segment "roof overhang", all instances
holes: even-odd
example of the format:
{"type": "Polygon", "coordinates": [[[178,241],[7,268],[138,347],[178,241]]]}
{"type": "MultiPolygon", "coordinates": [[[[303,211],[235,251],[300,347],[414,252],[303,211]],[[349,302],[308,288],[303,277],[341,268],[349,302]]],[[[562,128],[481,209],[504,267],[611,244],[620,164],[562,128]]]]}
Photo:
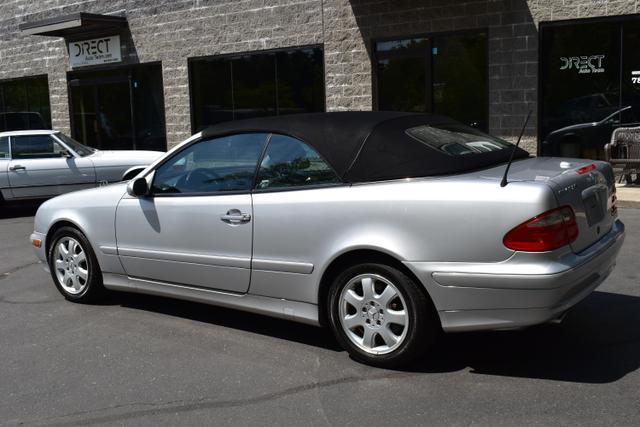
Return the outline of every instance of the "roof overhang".
{"type": "Polygon", "coordinates": [[[82,12],[73,14],[55,17],[33,22],[27,22],[19,25],[19,29],[22,34],[61,37],[71,37],[88,33],[92,33],[120,29],[128,25],[126,17],[85,13],[82,12]]]}

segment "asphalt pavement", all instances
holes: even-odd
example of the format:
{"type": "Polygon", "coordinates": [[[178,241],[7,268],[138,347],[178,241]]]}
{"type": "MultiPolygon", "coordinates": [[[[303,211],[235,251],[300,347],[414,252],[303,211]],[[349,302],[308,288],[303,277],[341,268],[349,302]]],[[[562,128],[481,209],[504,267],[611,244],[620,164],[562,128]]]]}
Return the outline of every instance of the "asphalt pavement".
{"type": "Polygon", "coordinates": [[[253,425],[408,425],[425,424],[536,425],[563,424],[598,425],[640,425],[640,209],[620,209],[620,214],[629,232],[615,271],[599,289],[572,310],[561,325],[545,325],[521,331],[458,334],[443,337],[437,350],[419,364],[400,372],[367,367],[350,359],[338,346],[327,330],[215,307],[148,296],[113,294],[105,303],[89,306],[70,303],[61,297],[31,251],[28,240],[36,205],[0,206],[0,425],[175,425],[230,424],[253,425]]]}

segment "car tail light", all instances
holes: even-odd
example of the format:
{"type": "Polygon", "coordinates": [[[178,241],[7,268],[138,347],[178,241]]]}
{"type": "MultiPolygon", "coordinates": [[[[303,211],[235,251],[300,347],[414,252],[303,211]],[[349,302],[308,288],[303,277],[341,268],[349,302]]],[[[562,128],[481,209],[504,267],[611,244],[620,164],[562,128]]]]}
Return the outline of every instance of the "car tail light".
{"type": "Polygon", "coordinates": [[[569,244],[576,240],[578,236],[578,228],[573,210],[568,206],[564,206],[541,214],[515,227],[504,236],[503,243],[507,248],[519,251],[540,252],[553,250],[569,244]]]}
{"type": "Polygon", "coordinates": [[[579,174],[584,174],[591,171],[596,169],[596,165],[593,163],[575,170],[579,174]]]}

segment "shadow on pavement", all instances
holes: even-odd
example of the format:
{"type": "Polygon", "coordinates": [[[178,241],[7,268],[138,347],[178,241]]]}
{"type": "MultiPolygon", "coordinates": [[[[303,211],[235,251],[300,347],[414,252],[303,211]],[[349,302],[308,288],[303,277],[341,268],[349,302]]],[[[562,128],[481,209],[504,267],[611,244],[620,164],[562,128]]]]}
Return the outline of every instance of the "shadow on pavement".
{"type": "Polygon", "coordinates": [[[543,325],[520,331],[452,334],[443,337],[440,350],[414,369],[425,372],[440,372],[455,371],[469,367],[474,374],[492,375],[586,383],[607,383],[615,381],[640,368],[640,297],[602,292],[595,292],[570,312],[561,325],[543,325]]]}
{"type": "MultiPolygon", "coordinates": [[[[585,383],[607,383],[615,381],[638,369],[640,365],[640,297],[602,292],[595,292],[572,310],[561,325],[543,325],[520,331],[482,332],[443,335],[436,349],[429,357],[404,371],[431,373],[457,371],[471,367],[471,373],[477,374],[552,380],[585,383]]],[[[201,304],[158,297],[119,293],[112,296],[111,303],[131,308],[150,311],[292,341],[335,351],[342,351],[328,328],[320,328],[244,312],[201,304]]]]}
{"type": "Polygon", "coordinates": [[[7,203],[9,202],[0,202],[0,219],[8,219],[34,216],[38,208],[43,202],[42,200],[38,201],[18,202],[7,203]]]}
{"type": "Polygon", "coordinates": [[[209,305],[154,296],[123,293],[114,293],[107,303],[118,304],[124,307],[154,312],[163,314],[245,331],[336,351],[342,351],[328,328],[321,328],[247,312],[209,305]]]}

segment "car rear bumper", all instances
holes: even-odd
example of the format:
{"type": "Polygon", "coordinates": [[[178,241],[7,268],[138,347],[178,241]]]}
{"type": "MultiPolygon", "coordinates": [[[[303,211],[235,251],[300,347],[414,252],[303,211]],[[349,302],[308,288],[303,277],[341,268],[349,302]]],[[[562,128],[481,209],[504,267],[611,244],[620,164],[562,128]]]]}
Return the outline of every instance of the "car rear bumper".
{"type": "Polygon", "coordinates": [[[615,265],[617,255],[624,241],[625,229],[622,222],[616,221],[608,233],[592,246],[578,254],[566,253],[559,257],[545,259],[543,254],[522,254],[500,263],[476,265],[462,265],[456,262],[450,265],[415,262],[406,263],[427,288],[439,313],[443,329],[448,332],[479,330],[512,329],[546,322],[557,318],[588,295],[607,278],[615,265]]]}

